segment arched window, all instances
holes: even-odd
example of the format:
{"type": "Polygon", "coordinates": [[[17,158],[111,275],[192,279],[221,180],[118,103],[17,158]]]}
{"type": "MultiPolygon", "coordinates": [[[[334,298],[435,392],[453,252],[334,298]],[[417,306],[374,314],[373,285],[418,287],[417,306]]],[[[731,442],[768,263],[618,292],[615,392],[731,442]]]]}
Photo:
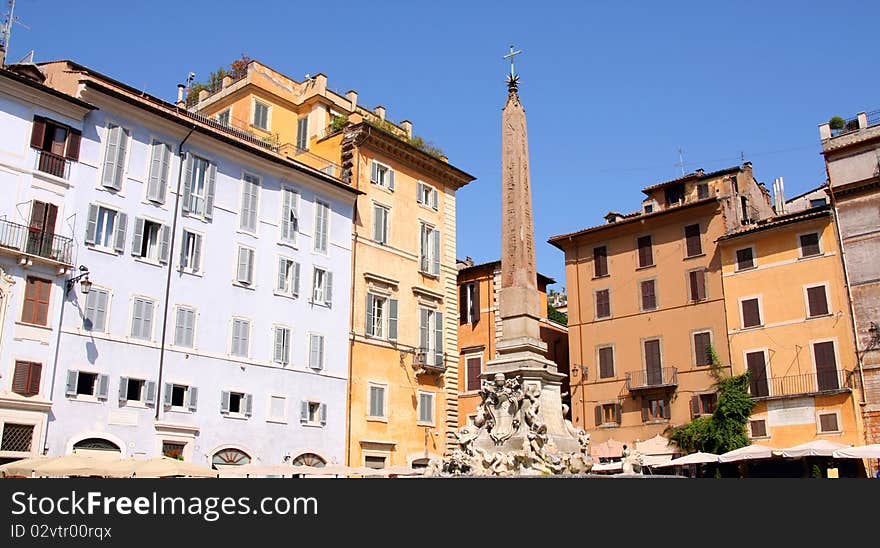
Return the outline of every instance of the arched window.
{"type": "Polygon", "coordinates": [[[429,462],[429,458],[420,458],[412,461],[411,466],[412,469],[423,469],[428,467],[429,462]]]}
{"type": "Polygon", "coordinates": [[[74,444],[73,449],[76,450],[86,450],[111,451],[120,452],[120,447],[114,443],[102,438],[87,438],[74,444]]]}
{"type": "Polygon", "coordinates": [[[326,465],[326,461],[319,456],[313,453],[303,453],[294,459],[291,463],[295,466],[304,466],[323,467],[326,465]]]}
{"type": "Polygon", "coordinates": [[[219,451],[212,456],[212,465],[217,466],[224,466],[249,464],[251,461],[251,457],[246,453],[238,449],[232,448],[228,448],[219,451]]]}

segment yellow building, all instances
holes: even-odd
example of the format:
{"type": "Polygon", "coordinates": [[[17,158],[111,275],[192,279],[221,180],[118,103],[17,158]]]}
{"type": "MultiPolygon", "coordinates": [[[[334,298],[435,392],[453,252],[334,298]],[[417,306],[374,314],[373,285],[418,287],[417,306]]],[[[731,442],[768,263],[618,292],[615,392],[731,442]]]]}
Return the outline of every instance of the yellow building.
{"type": "Polygon", "coordinates": [[[784,448],[818,439],[856,445],[865,444],[856,392],[858,374],[850,313],[838,244],[829,205],[821,205],[773,217],[762,223],[745,226],[720,238],[722,277],[732,369],[734,374],[750,371],[750,392],[757,402],[750,421],[749,434],[752,442],[776,448],[784,448]]]}
{"type": "Polygon", "coordinates": [[[450,164],[444,156],[412,136],[412,124],[406,120],[395,125],[385,120],[385,107],[367,110],[357,104],[358,93],[350,90],[344,97],[328,89],[326,76],[319,73],[299,83],[253,60],[238,80],[226,78],[221,89],[212,94],[201,92],[196,110],[205,116],[269,142],[282,153],[332,174],[366,193],[357,199],[353,240],[353,271],[350,364],[347,464],[357,466],[424,465],[429,458],[442,456],[457,427],[458,361],[458,325],[455,192],[475,178],[450,164]]]}

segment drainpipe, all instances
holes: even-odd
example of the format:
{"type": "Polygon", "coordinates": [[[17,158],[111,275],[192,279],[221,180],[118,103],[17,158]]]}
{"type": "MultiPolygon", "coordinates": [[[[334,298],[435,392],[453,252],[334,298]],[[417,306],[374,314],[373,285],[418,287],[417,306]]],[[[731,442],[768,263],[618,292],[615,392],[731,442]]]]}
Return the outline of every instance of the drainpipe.
{"type": "MultiPolygon", "coordinates": [[[[55,344],[55,350],[52,368],[51,383],[48,388],[49,392],[49,400],[52,401],[53,392],[55,384],[60,344],[61,332],[63,324],[64,310],[67,299],[67,283],[62,284],[62,297],[61,308],[55,344]]],[[[49,425],[47,412],[47,420],[44,429],[42,446],[40,448],[40,454],[46,454],[48,447],[48,435],[49,425]]],[[[74,285],[73,291],[77,291],[74,285]]]]}
{"type": "MultiPolygon", "coordinates": [[[[351,414],[353,374],[353,359],[355,338],[356,334],[354,326],[354,313],[356,259],[358,244],[357,226],[352,218],[352,250],[350,296],[350,334],[348,366],[347,413],[347,426],[344,461],[346,466],[351,466],[351,428],[352,418],[351,414]]],[[[353,182],[356,189],[359,185],[360,159],[360,147],[355,143],[356,149],[354,160],[354,172],[353,182]]],[[[357,210],[358,195],[356,194],[354,206],[353,217],[357,210]]]]}
{"type": "Polygon", "coordinates": [[[165,354],[171,277],[173,268],[174,252],[174,246],[176,239],[176,231],[179,214],[179,203],[181,194],[182,172],[184,163],[183,146],[194,131],[195,127],[191,127],[185,138],[178,145],[179,168],[174,209],[170,239],[163,313],[162,333],[160,345],[160,352],[155,405],[155,419],[158,420],[162,403],[162,378],[165,354]]]}

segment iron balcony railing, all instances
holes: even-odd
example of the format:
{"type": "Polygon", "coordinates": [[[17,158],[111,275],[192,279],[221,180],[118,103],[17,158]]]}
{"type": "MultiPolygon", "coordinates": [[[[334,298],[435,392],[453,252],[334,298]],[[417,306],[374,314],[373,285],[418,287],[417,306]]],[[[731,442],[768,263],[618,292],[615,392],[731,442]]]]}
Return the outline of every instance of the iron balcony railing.
{"type": "Polygon", "coordinates": [[[36,150],[37,154],[35,164],[35,169],[63,179],[68,179],[70,169],[71,161],[62,156],[54,154],[48,151],[42,150],[36,150]]]}
{"type": "Polygon", "coordinates": [[[441,371],[445,370],[445,364],[442,356],[439,356],[429,348],[418,348],[415,353],[413,365],[418,368],[436,371],[441,371]]]}
{"type": "Polygon", "coordinates": [[[212,117],[208,117],[196,112],[184,110],[178,111],[185,116],[196,120],[213,128],[232,135],[238,138],[258,146],[277,152],[279,147],[275,143],[270,140],[264,139],[249,131],[236,127],[238,120],[230,120],[229,124],[225,124],[212,117]]]}
{"type": "Polygon", "coordinates": [[[343,179],[343,170],[341,166],[327,159],[306,150],[302,149],[291,143],[285,143],[279,147],[278,152],[305,164],[317,169],[338,179],[343,179]]]}
{"type": "Polygon", "coordinates": [[[852,390],[852,371],[842,370],[835,370],[768,378],[751,375],[749,391],[754,398],[767,398],[840,392],[852,390]]]}
{"type": "Polygon", "coordinates": [[[0,220],[0,248],[12,249],[29,255],[43,258],[67,265],[72,265],[72,255],[73,239],[51,233],[38,228],[19,224],[4,220],[0,220]]]}
{"type": "Polygon", "coordinates": [[[880,110],[875,110],[867,113],[867,125],[870,127],[876,125],[880,125],[880,110]]]}
{"type": "Polygon", "coordinates": [[[650,389],[653,388],[677,386],[677,368],[673,367],[668,367],[654,370],[645,370],[626,373],[626,386],[629,391],[650,389]]]}

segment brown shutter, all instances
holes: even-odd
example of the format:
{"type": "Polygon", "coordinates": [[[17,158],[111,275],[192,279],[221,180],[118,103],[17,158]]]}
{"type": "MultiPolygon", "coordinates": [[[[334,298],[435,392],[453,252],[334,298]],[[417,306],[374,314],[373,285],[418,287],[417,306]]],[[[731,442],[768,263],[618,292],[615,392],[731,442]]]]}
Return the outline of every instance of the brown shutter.
{"type": "Polygon", "coordinates": [[[839,384],[837,376],[837,366],[834,351],[834,343],[830,341],[813,344],[813,348],[816,368],[818,390],[833,390],[839,388],[839,384]]]}
{"type": "Polygon", "coordinates": [[[605,246],[595,247],[593,251],[594,255],[594,276],[599,277],[607,275],[608,271],[607,264],[607,247],[605,246]]]}
{"type": "Polygon", "coordinates": [[[702,253],[700,233],[700,227],[698,223],[693,225],[689,225],[685,227],[686,244],[687,256],[689,257],[699,255],[702,253]]]}
{"type": "Polygon", "coordinates": [[[692,419],[696,417],[700,414],[700,400],[699,396],[692,396],[690,400],[690,411],[692,419]]]}
{"type": "Polygon", "coordinates": [[[825,315],[828,314],[828,308],[826,292],[824,286],[819,286],[815,287],[811,287],[807,289],[808,302],[809,308],[808,313],[809,317],[825,315]]]}
{"type": "Polygon", "coordinates": [[[467,323],[467,305],[468,307],[467,298],[467,290],[468,284],[463,284],[459,286],[459,303],[460,321],[460,325],[467,323]]]}
{"type": "Polygon", "coordinates": [[[614,411],[615,421],[619,426],[622,422],[622,405],[618,403],[614,405],[614,411]]]}
{"type": "Polygon", "coordinates": [[[706,296],[705,285],[705,272],[701,270],[699,271],[693,271],[689,272],[690,292],[690,297],[692,301],[700,301],[705,300],[706,296]]]}
{"type": "Polygon", "coordinates": [[[472,306],[473,307],[472,314],[472,318],[473,324],[477,324],[480,319],[480,284],[479,280],[474,282],[474,286],[472,306]]]}
{"type": "Polygon", "coordinates": [[[610,316],[610,307],[609,290],[606,289],[596,292],[596,314],[598,318],[604,318],[610,316]]]}
{"type": "Polygon", "coordinates": [[[41,325],[47,325],[49,298],[51,282],[37,278],[28,277],[25,290],[25,300],[22,315],[22,322],[41,325]]]}
{"type": "Polygon", "coordinates": [[[760,325],[761,321],[759,308],[757,299],[751,299],[742,301],[743,327],[750,327],[760,325]]]}
{"type": "Polygon", "coordinates": [[[603,424],[602,407],[601,405],[596,405],[595,408],[595,422],[597,427],[601,426],[603,424]]]}
{"type": "Polygon", "coordinates": [[[80,130],[70,129],[68,133],[65,155],[66,158],[73,161],[78,161],[79,154],[80,150],[81,134],[80,130]]]}
{"type": "Polygon", "coordinates": [[[34,232],[40,232],[44,229],[44,225],[46,213],[46,203],[37,200],[33,200],[32,203],[31,216],[29,226],[34,232]]]}
{"type": "Polygon", "coordinates": [[[466,363],[467,381],[466,390],[470,391],[479,390],[480,388],[481,360],[480,358],[469,358],[466,363]]]}
{"type": "Polygon", "coordinates": [[[662,400],[663,404],[663,418],[666,419],[670,419],[671,417],[671,401],[668,399],[664,399],[662,400]]]}
{"type": "Polygon", "coordinates": [[[640,237],[637,239],[638,245],[639,267],[650,266],[653,262],[651,243],[651,235],[640,237]]]}
{"type": "Polygon", "coordinates": [[[613,351],[613,348],[609,347],[599,349],[600,374],[600,378],[608,378],[614,376],[613,351]]]}
{"type": "Polygon", "coordinates": [[[803,257],[817,255],[820,253],[819,242],[819,238],[817,233],[800,235],[801,252],[803,257]]]}
{"type": "Polygon", "coordinates": [[[39,393],[40,387],[41,369],[42,365],[38,363],[31,363],[29,369],[28,385],[27,386],[29,395],[35,395],[39,393]]]}
{"type": "Polygon", "coordinates": [[[709,333],[696,333],[694,336],[694,346],[697,366],[711,365],[711,358],[709,350],[710,342],[710,338],[709,333]]]}
{"type": "Polygon", "coordinates": [[[23,395],[27,395],[29,383],[30,362],[16,361],[15,364],[12,387],[13,392],[23,395]]]}
{"type": "Polygon", "coordinates": [[[46,125],[45,119],[36,116],[33,123],[31,139],[31,147],[39,149],[42,149],[45,137],[46,125]]]}
{"type": "Polygon", "coordinates": [[[736,251],[737,269],[741,270],[754,267],[754,259],[752,251],[752,248],[744,248],[736,251]]]}
{"type": "Polygon", "coordinates": [[[655,280],[647,280],[641,282],[641,286],[642,308],[645,310],[650,310],[656,308],[655,285],[655,280]]]}
{"type": "Polygon", "coordinates": [[[766,377],[766,366],[765,357],[763,351],[748,353],[746,356],[747,368],[750,374],[750,392],[752,396],[765,396],[769,395],[768,389],[768,385],[766,377]]]}
{"type": "Polygon", "coordinates": [[[642,417],[642,422],[647,422],[649,419],[650,402],[647,398],[643,397],[641,401],[642,405],[641,407],[642,417]]]}

